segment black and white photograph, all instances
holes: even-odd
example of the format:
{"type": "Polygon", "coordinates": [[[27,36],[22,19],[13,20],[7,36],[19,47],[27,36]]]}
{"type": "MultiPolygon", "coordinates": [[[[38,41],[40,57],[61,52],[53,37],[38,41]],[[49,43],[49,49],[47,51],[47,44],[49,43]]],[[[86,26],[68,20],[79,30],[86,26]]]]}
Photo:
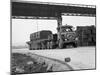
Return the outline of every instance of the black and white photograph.
{"type": "Polygon", "coordinates": [[[77,71],[90,70],[96,70],[96,5],[75,4],[60,2],[62,3],[52,2],[45,2],[34,0],[11,0],[11,75],[26,74],[42,73],[59,72],[77,71]]]}

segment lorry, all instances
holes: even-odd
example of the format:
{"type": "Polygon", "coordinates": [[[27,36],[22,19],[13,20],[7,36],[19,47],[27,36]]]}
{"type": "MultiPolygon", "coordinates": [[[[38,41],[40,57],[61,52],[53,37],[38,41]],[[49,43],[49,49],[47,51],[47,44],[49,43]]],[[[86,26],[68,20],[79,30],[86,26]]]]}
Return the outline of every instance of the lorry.
{"type": "Polygon", "coordinates": [[[61,48],[65,48],[70,45],[74,47],[77,47],[77,43],[78,39],[76,35],[76,33],[73,29],[73,26],[69,25],[64,25],[66,26],[62,26],[57,28],[58,32],[57,34],[52,34],[48,36],[48,40],[49,40],[47,44],[48,48],[53,49],[54,48],[58,48],[56,47],[63,49],[61,48]]]}
{"type": "Polygon", "coordinates": [[[53,34],[52,31],[48,30],[44,30],[37,32],[31,34],[30,37],[30,41],[27,42],[27,43],[29,46],[30,50],[45,49],[52,49],[61,48],[59,49],[65,48],[70,45],[74,47],[77,47],[77,43],[78,39],[76,35],[76,33],[73,29],[73,26],[69,25],[63,25],[59,27],[57,27],[57,31],[59,31],[55,34],[53,34]]]}

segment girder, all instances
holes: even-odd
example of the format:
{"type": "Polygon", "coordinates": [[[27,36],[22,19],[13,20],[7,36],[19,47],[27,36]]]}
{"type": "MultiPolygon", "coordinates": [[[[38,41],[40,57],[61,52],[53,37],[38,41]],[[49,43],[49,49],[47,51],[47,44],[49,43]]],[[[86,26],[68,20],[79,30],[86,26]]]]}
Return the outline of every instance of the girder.
{"type": "Polygon", "coordinates": [[[84,6],[86,5],[82,6],[81,5],[79,6],[80,5],[65,4],[60,4],[54,3],[56,4],[50,3],[45,3],[41,2],[43,3],[39,2],[35,3],[37,2],[29,2],[19,1],[15,2],[17,1],[12,1],[11,5],[12,3],[12,16],[28,16],[43,17],[58,17],[59,14],[67,13],[67,15],[78,16],[96,16],[96,9],[94,5],[94,7],[84,6]]]}

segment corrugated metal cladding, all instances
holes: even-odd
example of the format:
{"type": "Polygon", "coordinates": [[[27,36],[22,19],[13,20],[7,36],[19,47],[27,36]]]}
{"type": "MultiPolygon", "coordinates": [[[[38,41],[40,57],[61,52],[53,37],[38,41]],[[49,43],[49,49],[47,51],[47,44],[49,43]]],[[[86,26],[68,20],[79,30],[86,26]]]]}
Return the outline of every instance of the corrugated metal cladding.
{"type": "Polygon", "coordinates": [[[51,5],[47,4],[36,3],[32,3],[18,2],[12,2],[12,16],[30,16],[45,17],[56,17],[60,15],[58,14],[65,13],[70,13],[85,14],[90,14],[95,15],[96,13],[96,8],[81,7],[75,6],[71,6],[59,5],[55,5],[49,4],[51,5]]]}

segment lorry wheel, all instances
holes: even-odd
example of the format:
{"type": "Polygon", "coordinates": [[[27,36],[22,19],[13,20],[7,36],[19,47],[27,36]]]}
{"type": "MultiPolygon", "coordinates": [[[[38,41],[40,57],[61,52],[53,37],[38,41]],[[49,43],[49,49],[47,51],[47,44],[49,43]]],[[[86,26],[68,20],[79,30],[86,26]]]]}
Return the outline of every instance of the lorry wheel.
{"type": "Polygon", "coordinates": [[[63,47],[63,43],[59,41],[59,48],[62,49],[63,47]]]}
{"type": "Polygon", "coordinates": [[[29,50],[31,50],[31,47],[29,47],[29,50]]]}
{"type": "Polygon", "coordinates": [[[47,44],[47,49],[50,49],[49,42],[47,44]]]}
{"type": "Polygon", "coordinates": [[[75,43],[73,43],[73,47],[75,47],[76,49],[77,45],[76,43],[75,43]]]}
{"type": "Polygon", "coordinates": [[[63,48],[66,48],[66,44],[63,44],[63,48]]]}
{"type": "Polygon", "coordinates": [[[50,44],[50,49],[53,49],[53,46],[51,41],[50,44]]]}
{"type": "Polygon", "coordinates": [[[59,46],[60,50],[61,49],[63,48],[63,44],[60,43],[59,46]]]}

